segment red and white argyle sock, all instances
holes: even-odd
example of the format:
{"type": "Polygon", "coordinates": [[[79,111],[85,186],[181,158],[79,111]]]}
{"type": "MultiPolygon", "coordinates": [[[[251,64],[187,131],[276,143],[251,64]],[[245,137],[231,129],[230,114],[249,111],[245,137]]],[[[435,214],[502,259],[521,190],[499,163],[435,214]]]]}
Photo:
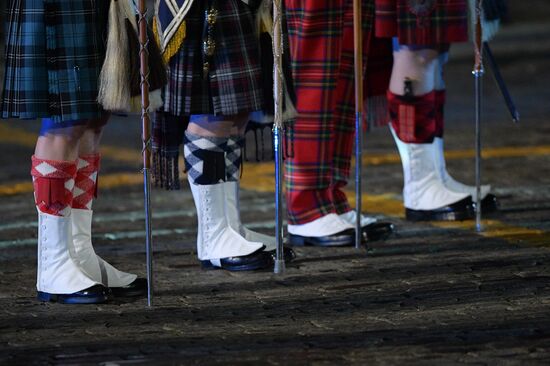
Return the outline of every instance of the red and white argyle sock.
{"type": "Polygon", "coordinates": [[[91,210],[93,200],[97,195],[97,181],[100,164],[100,154],[89,154],[91,155],[79,156],[77,163],[77,170],[73,195],[74,195],[72,207],[78,209],[84,209],[91,210]]]}
{"type": "Polygon", "coordinates": [[[388,108],[392,125],[400,140],[407,143],[432,143],[435,136],[436,128],[435,91],[419,96],[402,96],[387,91],[388,108]]]}
{"type": "Polygon", "coordinates": [[[33,178],[34,194],[37,207],[41,212],[57,216],[67,216],[70,214],[73,197],[72,191],[74,186],[76,171],[76,163],[73,161],[59,161],[42,159],[32,156],[32,162],[31,175],[33,178]]]}
{"type": "Polygon", "coordinates": [[[435,135],[436,137],[443,138],[444,128],[444,109],[446,101],[446,92],[445,88],[440,90],[435,90],[435,126],[436,124],[435,135]]]}

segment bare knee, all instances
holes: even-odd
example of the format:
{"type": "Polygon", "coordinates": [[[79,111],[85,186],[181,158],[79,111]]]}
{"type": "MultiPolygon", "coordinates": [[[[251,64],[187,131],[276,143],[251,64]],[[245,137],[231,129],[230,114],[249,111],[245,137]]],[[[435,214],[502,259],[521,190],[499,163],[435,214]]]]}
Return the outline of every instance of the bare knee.
{"type": "Polygon", "coordinates": [[[394,53],[394,63],[392,71],[392,75],[390,81],[390,91],[396,94],[403,94],[403,89],[404,81],[408,80],[412,81],[413,91],[413,95],[420,95],[425,94],[433,90],[435,85],[435,69],[438,57],[438,51],[434,49],[428,49],[412,50],[404,47],[394,53]]]}
{"type": "Polygon", "coordinates": [[[238,134],[239,135],[243,135],[248,121],[248,113],[240,113],[242,114],[227,116],[217,116],[207,115],[193,116],[191,117],[187,131],[194,134],[202,136],[227,137],[238,134]]]}
{"type": "Polygon", "coordinates": [[[82,125],[67,128],[51,129],[38,137],[35,149],[35,155],[40,158],[44,159],[59,160],[74,160],[77,158],[80,141],[86,130],[86,126],[82,125]]]}

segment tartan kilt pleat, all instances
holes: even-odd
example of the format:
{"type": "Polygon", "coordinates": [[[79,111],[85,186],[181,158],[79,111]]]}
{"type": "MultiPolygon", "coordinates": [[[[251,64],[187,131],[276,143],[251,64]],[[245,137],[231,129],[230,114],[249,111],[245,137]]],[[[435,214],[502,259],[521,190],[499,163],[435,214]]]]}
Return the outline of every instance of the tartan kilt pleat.
{"type": "Polygon", "coordinates": [[[252,9],[240,0],[225,0],[217,2],[218,13],[217,20],[213,28],[216,47],[210,62],[209,74],[203,78],[203,15],[207,1],[195,1],[186,17],[187,36],[178,52],[170,61],[168,83],[164,90],[164,111],[177,116],[197,114],[231,115],[263,109],[263,93],[261,85],[261,71],[258,34],[256,30],[255,15],[252,9]]]}
{"type": "Polygon", "coordinates": [[[408,45],[431,45],[435,46],[450,43],[467,41],[468,37],[467,0],[375,0],[375,33],[377,37],[398,37],[400,43],[408,45]]]}
{"type": "Polygon", "coordinates": [[[103,39],[106,25],[109,0],[70,1],[54,0],[10,0],[7,9],[7,20],[5,60],[5,76],[0,109],[2,118],[19,118],[24,119],[51,118],[55,122],[99,118],[103,111],[97,102],[98,78],[102,65],[105,52],[103,39]]]}

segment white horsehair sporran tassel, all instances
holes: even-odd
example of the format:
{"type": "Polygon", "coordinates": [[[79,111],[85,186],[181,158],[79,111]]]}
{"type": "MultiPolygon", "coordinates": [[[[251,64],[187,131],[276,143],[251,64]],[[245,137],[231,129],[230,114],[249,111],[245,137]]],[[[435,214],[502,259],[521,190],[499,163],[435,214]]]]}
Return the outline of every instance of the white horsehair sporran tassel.
{"type": "MultiPolygon", "coordinates": [[[[109,8],[108,25],[108,35],[107,39],[105,60],[99,78],[99,84],[98,103],[102,105],[105,110],[137,113],[141,113],[141,95],[131,96],[131,63],[129,43],[130,41],[126,24],[126,19],[128,19],[137,36],[137,26],[135,6],[132,0],[112,0],[109,8]]],[[[150,92],[150,106],[151,110],[155,110],[162,105],[161,89],[150,92]]]]}
{"type": "Polygon", "coordinates": [[[111,111],[126,111],[130,103],[130,73],[131,61],[128,57],[129,48],[128,41],[128,36],[125,25],[125,12],[122,8],[131,6],[128,2],[123,0],[119,1],[112,0],[109,8],[108,25],[108,35],[107,39],[105,60],[99,78],[99,85],[98,102],[102,105],[104,109],[111,111]]]}

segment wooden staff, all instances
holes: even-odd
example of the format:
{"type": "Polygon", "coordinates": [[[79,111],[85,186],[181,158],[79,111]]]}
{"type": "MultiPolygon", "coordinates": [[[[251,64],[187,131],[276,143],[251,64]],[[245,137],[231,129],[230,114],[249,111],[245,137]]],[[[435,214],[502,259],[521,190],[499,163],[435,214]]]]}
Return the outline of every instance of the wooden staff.
{"type": "Polygon", "coordinates": [[[152,307],[153,287],[152,235],[151,220],[151,209],[150,198],[151,184],[150,179],[151,157],[151,126],[149,112],[149,60],[148,45],[149,41],[147,31],[147,13],[146,0],[139,0],[138,5],[139,20],[138,23],[140,50],[141,97],[142,111],[141,115],[142,123],[142,146],[144,189],[145,222],[146,230],[146,258],[148,289],[147,294],[148,306],[152,307]]]}
{"type": "Polygon", "coordinates": [[[475,62],[473,72],[475,84],[475,145],[476,153],[475,164],[476,186],[476,201],[475,205],[476,221],[476,231],[482,231],[481,222],[481,111],[482,89],[482,77],[484,72],[483,65],[482,30],[481,22],[482,0],[476,0],[475,11],[475,23],[474,46],[475,62]]]}
{"type": "Polygon", "coordinates": [[[275,235],[277,244],[275,261],[274,266],[274,273],[279,274],[285,272],[285,267],[283,247],[282,201],[283,197],[282,185],[283,177],[282,139],[283,133],[283,83],[282,60],[283,47],[282,26],[282,0],[273,0],[273,44],[274,66],[273,74],[274,80],[274,114],[273,141],[275,156],[275,187],[276,233],[275,235]]]}
{"type": "Polygon", "coordinates": [[[355,107],[356,111],[355,126],[356,131],[355,142],[355,184],[356,206],[356,217],[355,246],[357,250],[361,247],[362,231],[361,223],[362,191],[362,124],[364,111],[363,86],[363,56],[362,17],[361,0],[354,0],[353,5],[354,48],[354,65],[355,87],[355,107]]]}

